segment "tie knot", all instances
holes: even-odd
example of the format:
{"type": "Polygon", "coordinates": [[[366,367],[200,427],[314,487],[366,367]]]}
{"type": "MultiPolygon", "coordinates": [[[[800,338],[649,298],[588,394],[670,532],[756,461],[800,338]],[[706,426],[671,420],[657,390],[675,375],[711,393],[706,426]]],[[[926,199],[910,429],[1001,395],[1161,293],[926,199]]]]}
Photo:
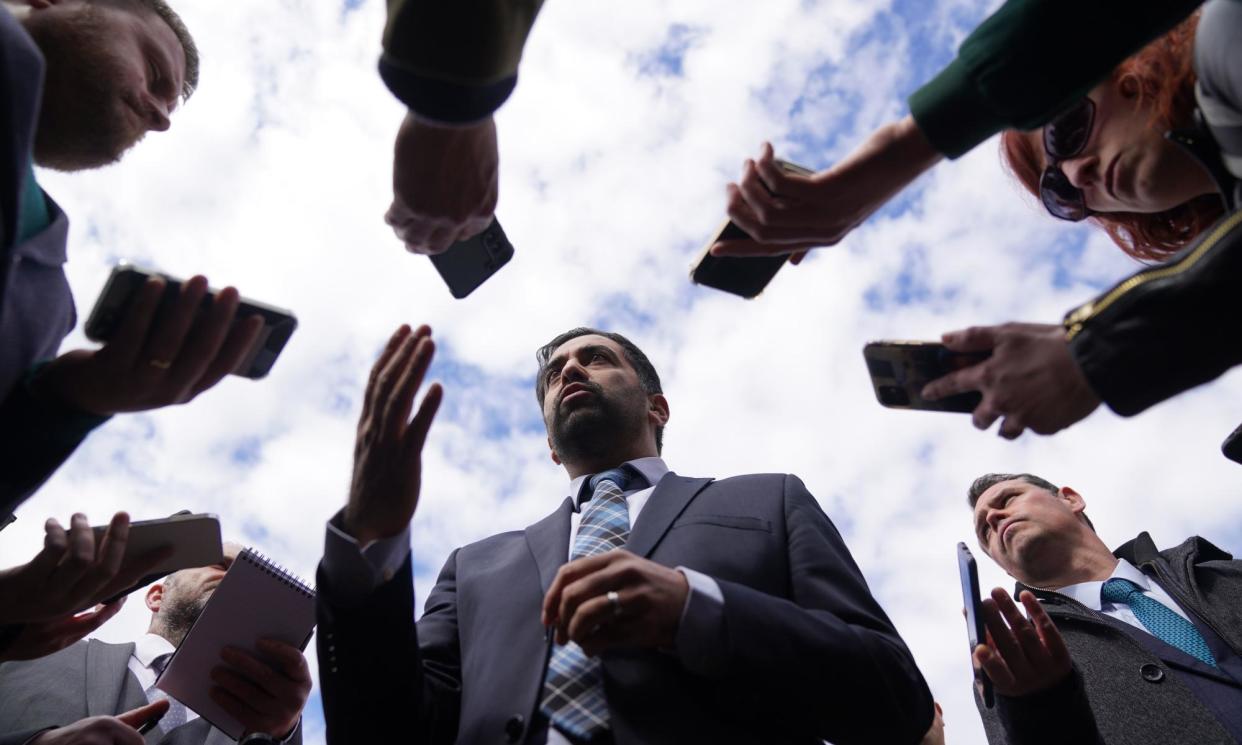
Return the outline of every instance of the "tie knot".
{"type": "Polygon", "coordinates": [[[603,482],[610,482],[620,491],[624,492],[629,484],[631,478],[629,470],[625,468],[616,468],[601,472],[592,476],[589,480],[590,487],[592,492],[599,490],[600,486],[603,482]]]}
{"type": "Polygon", "coordinates": [[[1129,580],[1121,578],[1111,578],[1102,585],[1101,596],[1104,601],[1111,603],[1123,603],[1129,605],[1132,594],[1142,592],[1141,588],[1135,583],[1129,580]]]}
{"type": "Polygon", "coordinates": [[[170,652],[159,655],[153,659],[150,668],[156,673],[157,677],[163,673],[170,661],[173,655],[174,654],[170,652]]]}

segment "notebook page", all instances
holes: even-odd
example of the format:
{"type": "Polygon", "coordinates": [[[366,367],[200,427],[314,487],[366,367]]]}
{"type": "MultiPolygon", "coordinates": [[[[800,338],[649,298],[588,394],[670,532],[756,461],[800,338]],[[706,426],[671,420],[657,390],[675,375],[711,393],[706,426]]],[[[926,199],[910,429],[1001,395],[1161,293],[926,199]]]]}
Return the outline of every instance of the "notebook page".
{"type": "MultiPolygon", "coordinates": [[[[243,725],[215,703],[207,693],[211,687],[210,671],[221,663],[220,652],[226,646],[233,646],[257,654],[257,641],[263,638],[273,638],[302,649],[308,640],[315,623],[314,591],[299,580],[251,549],[245,549],[237,558],[213,593],[202,613],[175,654],[156,685],[234,739],[243,735],[243,725]]],[[[285,733],[268,733],[278,737],[285,733]]]]}

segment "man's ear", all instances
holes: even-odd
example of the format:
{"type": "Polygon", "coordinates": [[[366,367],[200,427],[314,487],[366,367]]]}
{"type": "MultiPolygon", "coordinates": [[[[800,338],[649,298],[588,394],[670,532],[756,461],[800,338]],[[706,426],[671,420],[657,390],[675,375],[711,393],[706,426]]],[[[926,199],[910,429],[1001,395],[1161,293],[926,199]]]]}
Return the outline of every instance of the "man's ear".
{"type": "Polygon", "coordinates": [[[649,409],[648,416],[658,428],[666,425],[670,417],[670,411],[667,399],[663,394],[652,394],[648,396],[649,400],[649,409]]]}
{"type": "Polygon", "coordinates": [[[1067,486],[1063,486],[1058,491],[1058,496],[1065,501],[1073,512],[1077,515],[1085,511],[1085,501],[1081,495],[1072,488],[1067,486]]]}
{"type": "Polygon", "coordinates": [[[562,465],[562,462],[553,447],[550,436],[547,439],[551,459],[557,466],[562,465]]]}
{"type": "Polygon", "coordinates": [[[162,605],[162,600],[164,592],[164,586],[162,582],[153,584],[148,589],[145,598],[146,607],[153,613],[158,613],[162,605]]]}

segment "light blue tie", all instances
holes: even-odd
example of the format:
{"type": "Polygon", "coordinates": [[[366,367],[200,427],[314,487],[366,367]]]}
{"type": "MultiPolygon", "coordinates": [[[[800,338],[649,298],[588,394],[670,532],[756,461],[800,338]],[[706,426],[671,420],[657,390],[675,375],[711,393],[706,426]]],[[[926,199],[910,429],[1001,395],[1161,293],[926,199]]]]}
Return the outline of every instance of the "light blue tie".
{"type": "MultiPolygon", "coordinates": [[[[145,691],[150,704],[159,700],[168,699],[170,703],[170,707],[159,723],[160,727],[166,734],[188,722],[188,711],[185,705],[162,690],[157,688],[153,685],[145,691]]],[[[166,668],[174,653],[166,653],[158,656],[152,661],[151,668],[157,675],[157,680],[166,668]]]]}
{"type": "Polygon", "coordinates": [[[1120,578],[1112,578],[1104,583],[1101,593],[1102,600],[1112,603],[1129,605],[1136,617],[1150,633],[1167,643],[1213,667],[1217,666],[1213,653],[1200,633],[1191,622],[1161,602],[1145,595],[1139,586],[1132,581],[1120,578]]]}
{"type": "MultiPolygon", "coordinates": [[[[554,648],[546,675],[541,710],[559,730],[587,740],[610,728],[609,710],[604,695],[599,659],[587,657],[578,644],[572,642],[554,648]]],[[[592,498],[585,504],[570,560],[603,553],[626,545],[630,530],[628,508],[624,493],[630,474],[623,469],[612,469],[591,477],[592,498]]]]}

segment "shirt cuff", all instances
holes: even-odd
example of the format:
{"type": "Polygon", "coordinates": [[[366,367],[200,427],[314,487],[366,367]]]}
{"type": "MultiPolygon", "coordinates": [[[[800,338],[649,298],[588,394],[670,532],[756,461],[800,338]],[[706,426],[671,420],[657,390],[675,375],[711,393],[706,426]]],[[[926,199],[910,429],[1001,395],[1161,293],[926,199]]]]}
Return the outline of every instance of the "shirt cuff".
{"type": "Polygon", "coordinates": [[[713,578],[683,566],[677,566],[677,570],[684,575],[690,588],[682,613],[675,639],[676,655],[689,672],[701,675],[715,675],[723,669],[724,661],[722,651],[725,647],[724,598],[719,585],[713,578]]]}
{"type": "Polygon", "coordinates": [[[347,604],[357,604],[382,584],[390,580],[401,568],[410,552],[410,533],[408,527],[396,536],[373,541],[363,547],[353,536],[345,532],[342,526],[343,514],[342,509],[327,522],[322,570],[327,581],[333,589],[334,597],[347,604]]]}

